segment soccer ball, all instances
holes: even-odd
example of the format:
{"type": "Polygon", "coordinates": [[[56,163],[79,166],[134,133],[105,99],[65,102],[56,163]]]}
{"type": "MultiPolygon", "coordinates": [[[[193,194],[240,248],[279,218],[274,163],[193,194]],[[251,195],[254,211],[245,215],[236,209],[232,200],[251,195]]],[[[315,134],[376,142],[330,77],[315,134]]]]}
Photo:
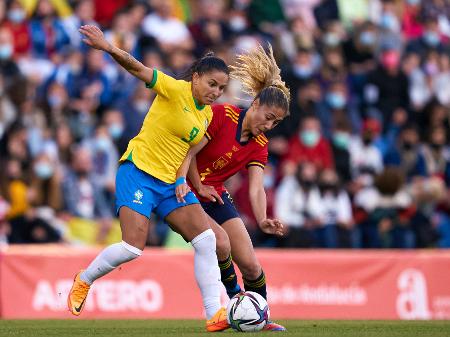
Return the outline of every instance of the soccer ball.
{"type": "Polygon", "coordinates": [[[230,325],[234,330],[241,332],[253,332],[262,330],[269,320],[270,312],[267,302],[262,296],[257,293],[249,291],[238,293],[233,297],[228,304],[227,309],[227,318],[230,325]]]}

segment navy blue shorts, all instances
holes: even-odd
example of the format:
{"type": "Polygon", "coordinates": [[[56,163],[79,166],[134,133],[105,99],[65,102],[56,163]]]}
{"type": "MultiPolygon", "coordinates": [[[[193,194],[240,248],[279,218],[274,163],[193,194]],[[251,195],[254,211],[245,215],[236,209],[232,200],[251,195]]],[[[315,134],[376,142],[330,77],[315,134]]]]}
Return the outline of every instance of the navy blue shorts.
{"type": "Polygon", "coordinates": [[[190,192],[184,197],[186,203],[179,203],[176,198],[175,191],[175,183],[171,184],[166,183],[154,177],[139,169],[130,161],[125,161],[119,166],[116,178],[116,213],[119,214],[120,207],[125,206],[149,218],[153,210],[162,220],[175,209],[188,205],[200,203],[194,193],[190,192]]]}
{"type": "Polygon", "coordinates": [[[232,198],[228,192],[223,192],[221,196],[224,203],[223,206],[217,202],[201,202],[201,205],[206,213],[220,225],[233,218],[240,218],[239,214],[234,205],[232,198]]]}

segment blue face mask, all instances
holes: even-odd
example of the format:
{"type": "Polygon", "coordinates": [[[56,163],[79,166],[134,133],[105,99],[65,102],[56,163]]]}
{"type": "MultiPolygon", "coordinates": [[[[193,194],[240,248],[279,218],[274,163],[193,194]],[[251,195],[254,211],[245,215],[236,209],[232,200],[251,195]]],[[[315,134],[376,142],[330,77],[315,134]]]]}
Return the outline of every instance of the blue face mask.
{"type": "Polygon", "coordinates": [[[302,143],[308,147],[314,147],[319,141],[320,137],[320,133],[314,130],[306,130],[300,132],[300,139],[302,143]]]}
{"type": "Polygon", "coordinates": [[[398,21],[395,15],[391,13],[384,13],[381,17],[381,21],[380,23],[382,27],[388,30],[395,31],[398,26],[398,21]]]}
{"type": "Polygon", "coordinates": [[[375,41],[376,41],[376,37],[374,33],[370,31],[363,31],[359,37],[359,39],[360,43],[365,46],[370,46],[374,45],[375,41]]]}
{"type": "Polygon", "coordinates": [[[423,35],[424,40],[426,44],[432,47],[434,47],[438,46],[440,42],[440,38],[438,34],[436,32],[432,31],[426,31],[423,35]]]}
{"type": "Polygon", "coordinates": [[[58,107],[62,105],[63,101],[62,97],[61,97],[57,95],[50,95],[48,98],[48,102],[51,107],[58,107]]]}
{"type": "Polygon", "coordinates": [[[333,142],[336,146],[337,147],[343,149],[347,149],[349,145],[350,140],[350,136],[348,133],[344,132],[339,132],[339,131],[333,134],[333,142]]]}
{"type": "Polygon", "coordinates": [[[299,76],[298,77],[303,79],[311,77],[312,73],[313,75],[313,70],[311,66],[301,65],[294,65],[293,72],[294,70],[295,75],[299,76]]]}
{"type": "Polygon", "coordinates": [[[50,163],[44,162],[40,162],[34,165],[34,172],[38,178],[43,179],[43,180],[48,179],[53,176],[54,171],[53,167],[50,163]]]}
{"type": "Polygon", "coordinates": [[[4,44],[6,45],[0,45],[0,58],[1,60],[5,60],[10,59],[13,53],[13,49],[12,45],[8,44],[4,44]]]}
{"type": "Polygon", "coordinates": [[[346,104],[346,100],[345,96],[339,93],[338,93],[331,92],[326,95],[326,100],[330,107],[334,109],[340,109],[344,108],[346,104]]]}
{"type": "Polygon", "coordinates": [[[122,136],[123,132],[123,127],[121,124],[115,123],[111,125],[110,125],[108,129],[109,133],[112,138],[116,140],[120,138],[122,136]]]}
{"type": "Polygon", "coordinates": [[[98,137],[100,138],[96,138],[95,143],[95,148],[100,151],[108,151],[110,148],[110,142],[108,138],[104,137],[98,137]]]}
{"type": "Polygon", "coordinates": [[[339,45],[340,43],[340,39],[338,35],[334,33],[326,33],[324,36],[323,40],[326,45],[329,46],[334,47],[339,45]]]}
{"type": "Polygon", "coordinates": [[[17,24],[23,22],[26,16],[25,11],[21,9],[17,8],[15,9],[11,9],[8,13],[8,17],[10,21],[17,24]]]}

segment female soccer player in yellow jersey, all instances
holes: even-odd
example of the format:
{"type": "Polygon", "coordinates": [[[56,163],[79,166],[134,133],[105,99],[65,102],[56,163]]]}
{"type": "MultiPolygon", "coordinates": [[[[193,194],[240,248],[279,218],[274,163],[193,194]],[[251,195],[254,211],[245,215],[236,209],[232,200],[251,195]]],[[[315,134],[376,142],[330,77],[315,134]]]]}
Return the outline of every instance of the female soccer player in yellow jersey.
{"type": "MultiPolygon", "coordinates": [[[[268,155],[268,139],[262,134],[273,128],[289,114],[290,93],[280,76],[280,71],[273,56],[271,45],[267,54],[261,46],[248,54],[238,55],[238,62],[230,74],[242,82],[245,90],[254,98],[250,108],[244,111],[227,104],[213,106],[214,117],[203,139],[196,145],[192,147],[177,173],[177,181],[182,181],[187,174],[190,160],[189,179],[194,191],[200,198],[201,204],[209,216],[210,224],[216,235],[219,264],[222,280],[230,297],[240,292],[231,256],[238,266],[243,276],[245,290],[257,292],[267,299],[265,275],[256,256],[247,230],[224,186],[225,181],[243,168],[247,168],[249,175],[249,197],[254,214],[262,231],[269,234],[283,235],[283,226],[279,220],[266,218],[266,196],[263,185],[264,168],[268,155]],[[216,194],[220,194],[221,198],[217,199],[216,194]],[[219,202],[213,202],[215,198],[219,202]]],[[[177,184],[177,196],[180,201],[184,201],[184,196],[191,190],[187,184],[177,184]]],[[[285,327],[270,321],[263,329],[271,331],[284,331],[285,327]]]]}
{"type": "Polygon", "coordinates": [[[113,46],[106,41],[102,32],[98,27],[87,25],[80,28],[85,43],[92,47],[109,53],[113,59],[133,75],[145,82],[148,87],[156,91],[157,95],[149,110],[139,134],[130,141],[127,149],[121,159],[116,179],[116,210],[119,216],[122,233],[122,242],[111,245],[101,252],[86,269],[76,274],[73,285],[68,297],[69,310],[75,315],[79,315],[83,308],[91,284],[100,277],[110,272],[122,263],[132,260],[140,256],[145,245],[149,227],[149,215],[154,212],[167,222],[194,247],[194,267],[196,280],[200,289],[207,318],[206,327],[208,331],[219,331],[228,327],[225,309],[220,306],[220,274],[216,252],[216,241],[214,233],[208,223],[207,217],[194,194],[187,195],[185,204],[178,203],[175,194],[176,172],[190,148],[201,140],[212,118],[211,104],[222,94],[229,79],[229,70],[224,61],[211,55],[207,55],[192,65],[190,81],[175,79],[157,70],[146,67],[123,50],[113,46]]]}

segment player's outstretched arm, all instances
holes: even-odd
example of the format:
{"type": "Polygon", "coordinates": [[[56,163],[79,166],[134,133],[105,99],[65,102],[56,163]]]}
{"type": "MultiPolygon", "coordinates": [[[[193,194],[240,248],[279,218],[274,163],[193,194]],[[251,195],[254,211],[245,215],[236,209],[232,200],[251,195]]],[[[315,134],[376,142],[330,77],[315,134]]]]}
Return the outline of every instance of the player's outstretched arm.
{"type": "Polygon", "coordinates": [[[265,233],[270,234],[274,234],[280,236],[284,235],[283,224],[277,219],[268,219],[266,210],[267,206],[267,201],[266,194],[264,188],[263,181],[264,175],[264,171],[261,167],[257,166],[250,166],[248,170],[249,174],[249,196],[250,202],[254,215],[261,230],[265,233]]]}
{"type": "Polygon", "coordinates": [[[119,64],[130,73],[143,81],[147,83],[151,83],[153,79],[153,69],[145,66],[131,55],[123,50],[112,45],[104,38],[104,34],[97,26],[91,25],[84,25],[79,28],[79,32],[84,35],[83,43],[84,42],[93,48],[104,51],[110,54],[118,64],[119,64]]]}

